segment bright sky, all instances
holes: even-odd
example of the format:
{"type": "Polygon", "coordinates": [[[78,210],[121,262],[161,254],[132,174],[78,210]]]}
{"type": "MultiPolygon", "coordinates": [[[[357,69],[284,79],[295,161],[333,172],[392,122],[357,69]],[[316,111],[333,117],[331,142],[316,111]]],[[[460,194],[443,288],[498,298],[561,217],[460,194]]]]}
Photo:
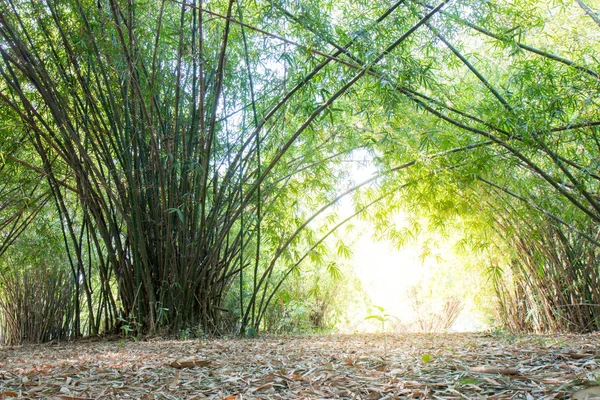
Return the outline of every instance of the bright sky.
{"type": "MultiPolygon", "coordinates": [[[[453,239],[440,240],[436,251],[440,253],[444,260],[439,261],[434,257],[426,258],[424,264],[420,258],[422,241],[407,244],[399,250],[389,242],[377,241],[373,238],[373,228],[370,222],[355,220],[353,223],[359,236],[352,246],[353,256],[349,261],[362,284],[364,290],[370,297],[373,305],[380,306],[403,326],[410,326],[418,316],[414,306],[414,288],[417,287],[426,297],[437,280],[439,288],[440,271],[458,261],[452,247],[453,239]]],[[[471,308],[470,299],[462,298],[465,308],[451,329],[457,331],[473,331],[487,328],[478,315],[471,308]]],[[[351,330],[373,330],[373,323],[364,323],[365,316],[378,313],[375,308],[371,310],[349,310],[349,317],[354,322],[345,328],[351,330]]],[[[376,171],[373,166],[357,166],[351,174],[356,183],[369,178],[376,171]]],[[[443,300],[434,296],[424,307],[425,309],[440,310],[443,304],[443,300]]],[[[350,199],[344,199],[341,203],[342,214],[350,213],[353,208],[350,199]]],[[[453,276],[459,283],[464,280],[464,285],[473,285],[472,281],[467,282],[469,277],[453,276]]],[[[396,215],[396,223],[403,226],[406,219],[406,215],[396,215]]]]}
{"type": "Polygon", "coordinates": [[[419,252],[417,248],[407,247],[400,250],[393,250],[390,244],[383,242],[376,242],[368,235],[364,235],[354,248],[354,255],[352,262],[355,271],[361,280],[364,288],[370,296],[374,304],[384,307],[387,313],[391,314],[405,322],[413,319],[413,311],[407,298],[406,293],[410,287],[417,284],[428,268],[422,264],[418,258],[419,252]]]}
{"type": "MultiPolygon", "coordinates": [[[[365,291],[371,299],[373,305],[381,306],[402,329],[415,329],[415,321],[420,316],[426,319],[427,315],[418,315],[414,307],[415,289],[421,294],[423,302],[421,311],[441,312],[444,302],[440,295],[445,293],[436,293],[435,280],[443,279],[440,275],[445,267],[450,267],[450,263],[444,261],[438,262],[434,257],[428,257],[423,264],[419,257],[421,252],[420,243],[409,244],[400,249],[396,249],[389,243],[375,241],[372,237],[372,232],[365,221],[363,234],[353,247],[354,253],[350,262],[365,291]]],[[[455,331],[474,331],[488,328],[477,311],[473,309],[472,299],[461,297],[464,308],[450,330],[455,331]]],[[[358,310],[350,311],[354,318],[356,326],[352,330],[372,330],[371,324],[358,323],[368,315],[377,313],[376,309],[370,310],[358,310]]],[[[450,243],[440,243],[440,251],[452,253],[450,243]]],[[[464,276],[456,276],[456,281],[471,285],[464,276]]],[[[455,258],[454,254],[448,254],[442,257],[449,259],[455,258]]]]}

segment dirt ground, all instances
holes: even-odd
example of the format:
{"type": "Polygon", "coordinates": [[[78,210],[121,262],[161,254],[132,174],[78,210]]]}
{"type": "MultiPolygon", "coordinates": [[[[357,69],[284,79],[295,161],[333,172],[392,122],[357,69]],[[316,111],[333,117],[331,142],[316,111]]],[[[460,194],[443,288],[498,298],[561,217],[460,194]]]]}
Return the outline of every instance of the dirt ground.
{"type": "Polygon", "coordinates": [[[174,341],[157,339],[135,342],[129,339],[110,341],[86,341],[0,348],[0,398],[101,399],[107,398],[176,399],[371,399],[408,398],[451,399],[600,399],[600,367],[600,335],[536,336],[498,336],[486,334],[388,334],[372,335],[264,336],[257,339],[219,339],[174,341]]]}

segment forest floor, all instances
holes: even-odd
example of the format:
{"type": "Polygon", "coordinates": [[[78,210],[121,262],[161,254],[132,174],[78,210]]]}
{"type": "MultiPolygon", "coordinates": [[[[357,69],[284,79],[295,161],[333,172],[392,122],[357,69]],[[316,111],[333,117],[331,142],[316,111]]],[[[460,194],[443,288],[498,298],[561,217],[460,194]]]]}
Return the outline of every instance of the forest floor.
{"type": "Polygon", "coordinates": [[[372,399],[395,398],[466,399],[600,399],[600,360],[600,334],[587,335],[533,336],[490,335],[482,334],[421,334],[266,336],[255,339],[216,339],[177,341],[157,339],[135,342],[129,339],[110,341],[84,341],[0,348],[0,398],[101,399],[105,398],[178,399],[372,399]]]}

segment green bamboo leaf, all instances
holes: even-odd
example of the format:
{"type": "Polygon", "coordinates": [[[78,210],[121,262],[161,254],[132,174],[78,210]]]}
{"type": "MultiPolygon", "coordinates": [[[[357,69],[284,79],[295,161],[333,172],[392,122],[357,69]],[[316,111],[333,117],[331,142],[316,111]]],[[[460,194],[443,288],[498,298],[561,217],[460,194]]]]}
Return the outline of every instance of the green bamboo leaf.
{"type": "Polygon", "coordinates": [[[170,208],[166,210],[171,213],[175,212],[179,218],[181,222],[184,222],[183,216],[183,212],[178,208],[170,208]]]}
{"type": "Polygon", "coordinates": [[[334,262],[330,262],[327,266],[327,271],[332,280],[337,281],[341,281],[343,277],[343,273],[338,265],[334,262]]]}

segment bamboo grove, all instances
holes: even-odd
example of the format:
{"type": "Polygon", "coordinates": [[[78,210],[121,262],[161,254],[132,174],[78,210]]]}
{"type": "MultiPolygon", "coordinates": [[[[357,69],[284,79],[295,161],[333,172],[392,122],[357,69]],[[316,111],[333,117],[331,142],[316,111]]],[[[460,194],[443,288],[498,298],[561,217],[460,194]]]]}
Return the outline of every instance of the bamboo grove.
{"type": "MultiPolygon", "coordinates": [[[[319,262],[336,232],[354,217],[371,212],[382,230],[393,231],[386,217],[402,204],[443,221],[459,215],[490,212],[489,223],[510,243],[510,210],[541,215],[560,229],[584,239],[590,267],[597,269],[597,225],[600,220],[598,189],[598,110],[597,19],[588,6],[547,3],[561,11],[550,22],[537,15],[545,7],[525,0],[514,6],[500,1],[442,1],[433,5],[414,0],[329,2],[126,0],[0,1],[0,99],[1,109],[0,256],[44,214],[54,213],[66,255],[68,278],[59,277],[66,313],[57,317],[70,335],[97,334],[126,326],[140,332],[174,331],[198,325],[206,332],[257,330],[280,285],[306,261],[319,262]],[[569,19],[574,14],[582,22],[579,41],[545,40],[542,26],[569,19]],[[346,164],[360,151],[368,153],[380,172],[364,182],[349,181],[346,164]],[[335,214],[336,203],[354,195],[355,211],[346,217],[335,214]],[[491,57],[470,54],[478,45],[490,49],[491,57]],[[510,201],[512,209],[498,206],[510,201]]],[[[341,239],[336,252],[347,253],[341,239]]]]}

